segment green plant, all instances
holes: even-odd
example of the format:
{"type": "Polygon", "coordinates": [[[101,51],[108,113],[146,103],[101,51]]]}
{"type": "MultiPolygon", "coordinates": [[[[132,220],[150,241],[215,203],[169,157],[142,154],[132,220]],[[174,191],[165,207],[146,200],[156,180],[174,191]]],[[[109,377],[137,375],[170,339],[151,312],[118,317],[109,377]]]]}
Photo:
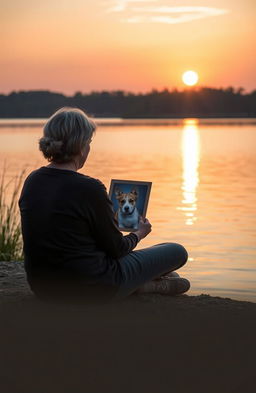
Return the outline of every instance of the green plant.
{"type": "Polygon", "coordinates": [[[19,191],[20,191],[24,176],[26,170],[24,168],[19,175],[13,178],[9,182],[5,183],[6,168],[4,167],[2,174],[0,178],[0,261],[20,260],[24,260],[23,249],[23,245],[21,231],[20,216],[18,210],[18,203],[19,191]],[[9,196],[8,192],[11,186],[14,185],[9,196]],[[7,204],[7,195],[9,200],[7,204]]]}

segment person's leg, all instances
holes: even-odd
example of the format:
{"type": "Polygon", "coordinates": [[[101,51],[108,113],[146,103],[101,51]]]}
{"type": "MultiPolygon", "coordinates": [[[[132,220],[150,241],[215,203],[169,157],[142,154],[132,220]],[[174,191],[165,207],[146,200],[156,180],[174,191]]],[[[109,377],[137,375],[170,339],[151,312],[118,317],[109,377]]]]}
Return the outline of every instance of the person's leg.
{"type": "MultiPolygon", "coordinates": [[[[166,272],[162,274],[161,274],[155,278],[152,279],[155,280],[160,280],[164,277],[168,276],[169,277],[176,277],[176,278],[180,277],[179,274],[172,269],[171,269],[166,272]]],[[[170,244],[168,243],[161,243],[151,246],[154,247],[165,244],[170,244]]]]}
{"type": "Polygon", "coordinates": [[[134,251],[119,259],[120,264],[123,274],[123,280],[115,297],[116,299],[125,297],[134,292],[145,283],[154,279],[155,279],[164,274],[182,267],[186,263],[188,256],[186,249],[181,245],[177,243],[160,243],[143,249],[134,251]]]}

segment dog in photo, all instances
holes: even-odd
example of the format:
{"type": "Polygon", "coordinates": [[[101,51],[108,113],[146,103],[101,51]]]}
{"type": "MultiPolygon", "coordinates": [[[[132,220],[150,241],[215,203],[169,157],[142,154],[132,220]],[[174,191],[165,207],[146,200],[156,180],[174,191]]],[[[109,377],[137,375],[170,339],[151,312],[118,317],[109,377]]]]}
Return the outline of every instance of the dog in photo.
{"type": "Polygon", "coordinates": [[[139,193],[137,188],[133,187],[129,193],[125,193],[117,187],[115,189],[115,196],[118,202],[118,209],[115,214],[115,216],[121,228],[125,228],[138,229],[138,226],[140,215],[136,205],[138,199],[139,193]]]}

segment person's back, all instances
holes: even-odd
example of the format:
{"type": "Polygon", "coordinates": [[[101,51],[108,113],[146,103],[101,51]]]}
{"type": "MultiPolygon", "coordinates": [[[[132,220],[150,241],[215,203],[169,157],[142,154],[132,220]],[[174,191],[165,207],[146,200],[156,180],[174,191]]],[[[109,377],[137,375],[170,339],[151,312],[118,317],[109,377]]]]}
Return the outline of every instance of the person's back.
{"type": "Polygon", "coordinates": [[[31,173],[25,181],[19,202],[24,243],[25,261],[27,265],[35,266],[49,266],[60,265],[71,262],[75,259],[78,260],[90,260],[86,265],[88,268],[88,273],[96,274],[106,270],[106,264],[104,260],[105,253],[96,248],[96,244],[93,236],[91,232],[92,228],[90,220],[90,206],[94,205],[94,194],[98,186],[95,179],[88,177],[76,172],[68,170],[63,170],[52,168],[42,167],[31,173]]]}

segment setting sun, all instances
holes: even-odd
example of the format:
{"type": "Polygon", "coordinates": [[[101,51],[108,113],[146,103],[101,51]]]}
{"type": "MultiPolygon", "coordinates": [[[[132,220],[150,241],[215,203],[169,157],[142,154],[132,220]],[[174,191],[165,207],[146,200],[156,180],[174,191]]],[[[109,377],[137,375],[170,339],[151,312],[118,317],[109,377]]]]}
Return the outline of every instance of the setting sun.
{"type": "Polygon", "coordinates": [[[197,83],[199,78],[197,73],[194,71],[189,70],[191,71],[187,71],[182,75],[182,79],[184,83],[185,84],[189,86],[193,86],[197,83]]]}

